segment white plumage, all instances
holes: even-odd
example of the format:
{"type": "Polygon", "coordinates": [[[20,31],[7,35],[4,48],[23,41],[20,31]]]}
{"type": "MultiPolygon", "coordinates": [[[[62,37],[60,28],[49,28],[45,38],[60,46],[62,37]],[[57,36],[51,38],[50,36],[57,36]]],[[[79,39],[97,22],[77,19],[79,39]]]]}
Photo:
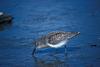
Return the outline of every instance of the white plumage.
{"type": "Polygon", "coordinates": [[[65,41],[62,41],[57,44],[53,44],[47,43],[47,45],[53,48],[58,48],[64,46],[67,42],[67,40],[63,40],[65,41]]]}

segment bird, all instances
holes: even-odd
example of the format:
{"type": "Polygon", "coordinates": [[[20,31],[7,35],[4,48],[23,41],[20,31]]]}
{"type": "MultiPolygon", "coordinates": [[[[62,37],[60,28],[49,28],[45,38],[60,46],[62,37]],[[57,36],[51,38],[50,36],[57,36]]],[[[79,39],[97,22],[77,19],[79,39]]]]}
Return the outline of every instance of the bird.
{"type": "Polygon", "coordinates": [[[35,48],[33,50],[32,55],[34,56],[37,49],[46,48],[50,47],[51,48],[59,48],[65,46],[65,51],[66,49],[66,45],[70,39],[71,39],[76,36],[80,34],[80,32],[72,32],[58,31],[53,31],[55,32],[51,32],[46,35],[44,35],[39,38],[33,42],[35,44],[35,48]]]}

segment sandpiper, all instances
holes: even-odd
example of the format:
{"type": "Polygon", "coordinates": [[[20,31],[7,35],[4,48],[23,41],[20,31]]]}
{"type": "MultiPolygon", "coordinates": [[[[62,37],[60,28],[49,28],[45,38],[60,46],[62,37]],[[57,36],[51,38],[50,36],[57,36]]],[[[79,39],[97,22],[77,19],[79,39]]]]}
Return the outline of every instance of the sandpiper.
{"type": "Polygon", "coordinates": [[[35,47],[33,51],[32,55],[34,55],[36,51],[36,49],[45,48],[51,47],[52,48],[58,48],[64,46],[65,46],[65,50],[66,49],[66,45],[69,40],[79,34],[81,33],[79,32],[65,32],[62,31],[58,32],[51,32],[46,35],[41,37],[35,41],[34,40],[35,47]]]}

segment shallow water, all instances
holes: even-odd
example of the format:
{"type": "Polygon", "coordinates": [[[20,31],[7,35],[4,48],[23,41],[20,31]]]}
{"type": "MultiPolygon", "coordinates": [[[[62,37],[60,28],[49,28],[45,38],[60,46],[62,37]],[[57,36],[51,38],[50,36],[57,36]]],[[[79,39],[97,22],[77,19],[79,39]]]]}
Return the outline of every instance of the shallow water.
{"type": "Polygon", "coordinates": [[[100,12],[100,1],[98,0],[42,0],[8,0],[0,0],[0,11],[2,11],[8,13],[14,17],[12,24],[0,25],[0,67],[99,67],[100,65],[100,29],[100,12]],[[37,50],[36,57],[32,57],[32,51],[34,47],[32,43],[34,40],[41,36],[46,34],[52,31],[77,31],[81,32],[81,34],[75,38],[74,38],[68,43],[67,50],[67,55],[64,55],[64,49],[63,47],[59,49],[53,49],[49,48],[47,49],[43,49],[37,50]]]}

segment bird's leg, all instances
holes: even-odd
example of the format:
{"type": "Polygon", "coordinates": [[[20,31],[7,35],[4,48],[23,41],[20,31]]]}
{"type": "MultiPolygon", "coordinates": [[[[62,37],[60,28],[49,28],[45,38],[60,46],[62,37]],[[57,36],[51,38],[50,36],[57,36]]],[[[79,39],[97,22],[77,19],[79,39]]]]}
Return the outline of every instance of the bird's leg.
{"type": "Polygon", "coordinates": [[[67,55],[67,46],[65,44],[65,55],[67,55]]]}

